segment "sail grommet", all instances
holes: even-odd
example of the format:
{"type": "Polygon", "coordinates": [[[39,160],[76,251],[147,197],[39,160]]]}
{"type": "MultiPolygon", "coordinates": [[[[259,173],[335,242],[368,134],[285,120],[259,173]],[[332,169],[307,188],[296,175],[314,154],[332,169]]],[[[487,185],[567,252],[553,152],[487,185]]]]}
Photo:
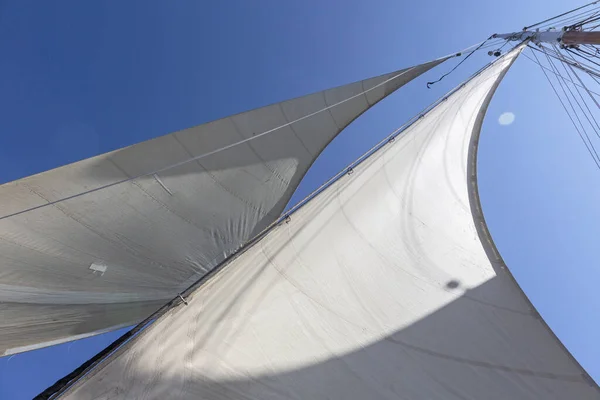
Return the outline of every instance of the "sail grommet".
{"type": "Polygon", "coordinates": [[[288,215],[286,215],[284,221],[286,224],[290,222],[291,222],[291,217],[288,215]]]}
{"type": "Polygon", "coordinates": [[[354,169],[351,167],[350,166],[347,170],[347,174],[350,175],[352,175],[354,173],[354,169]]]}
{"type": "Polygon", "coordinates": [[[395,141],[395,136],[393,136],[389,138],[388,143],[391,143],[395,141]]]}

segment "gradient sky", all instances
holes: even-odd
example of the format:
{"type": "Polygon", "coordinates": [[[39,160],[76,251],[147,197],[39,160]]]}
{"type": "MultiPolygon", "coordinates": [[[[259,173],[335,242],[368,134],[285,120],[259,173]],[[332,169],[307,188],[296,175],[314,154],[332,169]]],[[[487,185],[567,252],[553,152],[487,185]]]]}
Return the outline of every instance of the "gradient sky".
{"type": "MultiPolygon", "coordinates": [[[[477,0],[403,2],[395,0],[209,1],[65,1],[55,2],[5,0],[0,3],[0,184],[151,138],[253,108],[424,62],[465,48],[497,32],[513,31],[582,4],[578,1],[529,0],[518,5],[477,0]]],[[[479,156],[479,183],[483,207],[490,230],[504,259],[538,310],[566,346],[596,380],[600,381],[600,293],[600,266],[596,241],[600,234],[600,174],[538,67],[522,56],[509,72],[493,100],[484,123],[479,156]],[[501,114],[514,113],[514,121],[508,125],[499,124],[501,114]]],[[[291,202],[296,202],[397,127],[491,59],[483,51],[429,90],[424,82],[437,78],[457,63],[454,59],[411,83],[356,121],[325,150],[303,181],[291,202]]],[[[0,400],[29,399],[118,337],[122,331],[0,359],[0,400]]]]}

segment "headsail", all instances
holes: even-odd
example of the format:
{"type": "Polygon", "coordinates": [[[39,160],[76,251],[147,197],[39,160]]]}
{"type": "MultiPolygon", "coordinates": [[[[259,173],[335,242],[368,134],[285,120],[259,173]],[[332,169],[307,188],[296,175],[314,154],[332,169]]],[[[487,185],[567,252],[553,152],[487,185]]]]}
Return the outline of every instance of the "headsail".
{"type": "Polygon", "coordinates": [[[516,49],[482,71],[390,142],[354,169],[354,173],[335,182],[220,271],[183,304],[164,316],[76,383],[66,394],[68,399],[143,398],[350,399],[600,399],[600,393],[536,313],[504,265],[493,244],[483,218],[476,187],[476,152],[483,117],[494,90],[522,48],[516,49]]]}
{"type": "Polygon", "coordinates": [[[306,171],[325,146],[345,127],[370,107],[403,85],[446,59],[442,58],[425,64],[254,110],[198,126],[0,186],[0,356],[85,336],[138,322],[176,295],[278,218],[306,171]]]}

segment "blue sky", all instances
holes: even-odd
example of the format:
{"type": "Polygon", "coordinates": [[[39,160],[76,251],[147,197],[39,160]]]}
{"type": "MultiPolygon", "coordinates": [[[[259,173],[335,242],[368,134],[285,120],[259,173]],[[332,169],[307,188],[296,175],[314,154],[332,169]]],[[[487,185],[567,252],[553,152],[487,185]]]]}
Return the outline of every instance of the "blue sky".
{"type": "MultiPolygon", "coordinates": [[[[70,1],[52,2],[5,0],[0,5],[0,184],[9,181],[227,115],[423,62],[462,49],[497,32],[511,31],[582,4],[578,1],[532,0],[516,5],[476,0],[401,2],[396,0],[210,1],[70,1]]],[[[493,100],[484,125],[479,156],[479,182],[484,211],[494,239],[510,269],[547,322],[593,377],[600,381],[600,296],[597,288],[600,278],[596,240],[600,235],[600,175],[538,67],[521,56],[507,76],[493,100]],[[513,112],[516,117],[512,125],[502,126],[497,121],[503,112],[513,112]]],[[[451,61],[412,83],[355,122],[324,152],[304,180],[292,201],[298,200],[491,58],[481,53],[428,91],[424,83],[445,73],[456,61],[451,61]]],[[[0,399],[29,399],[115,339],[120,333],[109,334],[11,357],[0,358],[0,399]]]]}

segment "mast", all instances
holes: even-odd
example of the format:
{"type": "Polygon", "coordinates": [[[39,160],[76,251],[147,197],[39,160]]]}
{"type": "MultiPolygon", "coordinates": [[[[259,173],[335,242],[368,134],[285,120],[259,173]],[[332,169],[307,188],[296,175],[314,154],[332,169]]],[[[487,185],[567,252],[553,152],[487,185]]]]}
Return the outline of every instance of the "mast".
{"type": "Polygon", "coordinates": [[[595,45],[600,45],[600,32],[594,32],[572,31],[566,31],[562,37],[562,43],[567,46],[570,45],[586,44],[595,45]]]}
{"type": "Polygon", "coordinates": [[[529,38],[535,44],[547,43],[552,44],[558,44],[565,47],[588,44],[591,45],[600,45],[600,31],[595,31],[587,32],[575,30],[562,31],[550,30],[541,32],[539,31],[525,31],[494,35],[496,38],[503,39],[510,41],[521,41],[529,38]]]}

